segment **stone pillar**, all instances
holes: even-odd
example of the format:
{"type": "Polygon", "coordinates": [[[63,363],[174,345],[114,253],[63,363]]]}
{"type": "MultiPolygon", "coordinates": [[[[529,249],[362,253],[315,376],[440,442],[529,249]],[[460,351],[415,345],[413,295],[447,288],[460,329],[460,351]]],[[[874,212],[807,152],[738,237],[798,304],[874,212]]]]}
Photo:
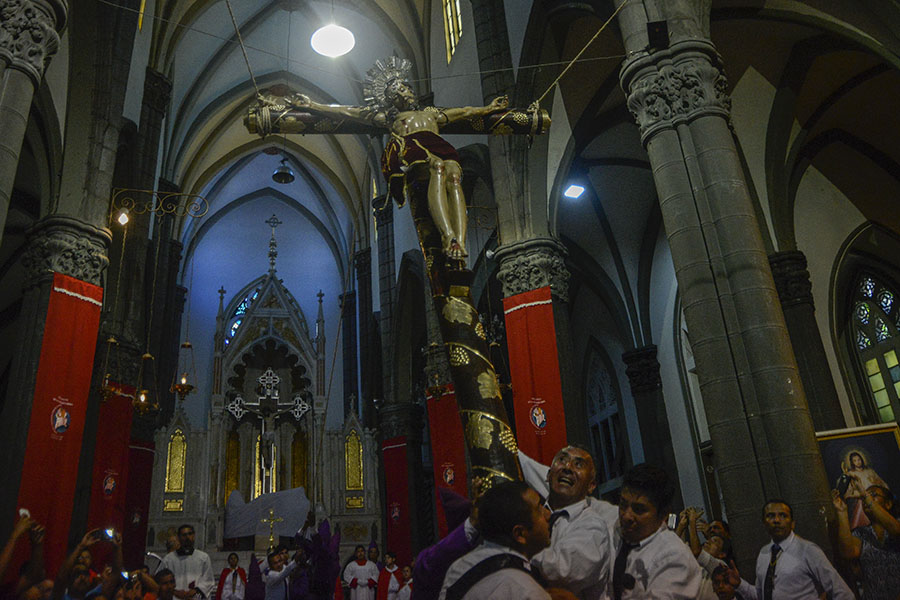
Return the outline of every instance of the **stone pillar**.
{"type": "Polygon", "coordinates": [[[805,255],[799,251],[784,251],[769,255],[769,262],[799,369],[814,425],[817,431],[822,431],[842,428],[846,425],[816,319],[812,288],[805,255]]]}
{"type": "MultiPolygon", "coordinates": [[[[106,249],[110,236],[108,231],[69,217],[51,216],[38,221],[29,231],[27,246],[21,261],[26,272],[22,309],[18,322],[19,332],[17,336],[21,343],[12,361],[7,399],[0,417],[0,467],[7,482],[4,493],[0,495],[0,535],[7,535],[14,520],[14,511],[21,477],[33,396],[53,275],[57,272],[97,285],[102,285],[102,274],[107,265],[106,249]]],[[[90,394],[87,412],[88,422],[95,422],[99,404],[99,394],[90,394]]]]}
{"type": "Polygon", "coordinates": [[[65,27],[68,9],[66,0],[0,0],[0,106],[0,174],[0,242],[2,237],[18,165],[18,161],[28,121],[34,91],[39,86],[48,62],[58,49],[60,40],[59,32],[65,27]]]}
{"type": "Polygon", "coordinates": [[[377,418],[372,401],[374,372],[373,363],[376,354],[372,346],[374,339],[372,326],[373,312],[371,274],[371,247],[367,247],[354,255],[354,264],[357,279],[356,286],[358,313],[360,382],[359,396],[362,413],[362,422],[365,427],[371,429],[376,426],[377,418]]]}
{"type": "MultiPolygon", "coordinates": [[[[660,365],[657,358],[657,347],[653,344],[628,351],[622,354],[638,418],[640,431],[644,450],[645,462],[664,468],[675,480],[679,479],[660,376],[660,365]]],[[[676,507],[681,505],[680,487],[676,485],[676,507]]]]}
{"type": "MultiPolygon", "coordinates": [[[[496,278],[501,282],[504,298],[550,285],[562,392],[565,407],[567,439],[571,443],[587,446],[589,442],[587,425],[587,412],[583,392],[575,380],[573,348],[571,340],[568,304],[568,281],[570,274],[565,264],[566,249],[553,238],[534,238],[503,245],[498,249],[496,256],[500,264],[496,278]]],[[[515,339],[509,336],[507,342],[510,346],[516,343],[515,339]]],[[[513,382],[513,392],[515,397],[515,382],[513,382]]]]}
{"type": "Polygon", "coordinates": [[[380,296],[380,325],[382,356],[382,392],[384,397],[382,400],[385,404],[391,402],[395,397],[393,388],[392,365],[392,335],[393,296],[396,283],[393,217],[393,205],[391,200],[385,196],[374,200],[378,245],[378,269],[380,296]]]}
{"type": "Polygon", "coordinates": [[[359,399],[357,359],[356,310],[356,294],[352,291],[348,291],[340,296],[342,321],[341,329],[342,341],[344,412],[344,416],[350,413],[350,396],[352,395],[359,399]]]}
{"type": "Polygon", "coordinates": [[[830,510],[829,488],[796,363],[743,172],[729,125],[730,101],[720,58],[708,38],[710,4],[693,0],[643,1],[625,5],[618,18],[627,56],[619,77],[630,109],[640,128],[641,139],[649,156],[691,340],[716,459],[716,465],[742,571],[752,568],[752,558],[766,540],[759,514],[766,497],[782,497],[792,503],[801,534],[828,548],[824,517],[830,510]],[[648,50],[647,16],[668,20],[670,47],[655,51],[648,50]]]}

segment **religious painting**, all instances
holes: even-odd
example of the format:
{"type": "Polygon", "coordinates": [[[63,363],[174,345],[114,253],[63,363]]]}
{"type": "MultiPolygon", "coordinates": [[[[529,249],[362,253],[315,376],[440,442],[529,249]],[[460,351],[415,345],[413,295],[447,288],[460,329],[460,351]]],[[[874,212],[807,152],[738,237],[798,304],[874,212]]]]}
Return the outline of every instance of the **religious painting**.
{"type": "Polygon", "coordinates": [[[827,431],[816,434],[830,485],[839,492],[847,504],[852,527],[868,525],[868,520],[862,509],[866,490],[872,486],[880,486],[896,494],[900,487],[900,426],[894,423],[827,431]]]}

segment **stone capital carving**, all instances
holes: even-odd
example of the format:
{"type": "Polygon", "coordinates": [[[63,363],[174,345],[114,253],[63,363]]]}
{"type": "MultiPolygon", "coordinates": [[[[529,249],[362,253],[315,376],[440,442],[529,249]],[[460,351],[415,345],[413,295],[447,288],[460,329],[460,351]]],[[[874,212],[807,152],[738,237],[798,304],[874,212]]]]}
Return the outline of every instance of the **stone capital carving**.
{"type": "Polygon", "coordinates": [[[783,307],[804,304],[814,305],[810,275],[807,269],[807,259],[801,251],[786,251],[774,253],[768,257],[779,299],[783,307]]]}
{"type": "Polygon", "coordinates": [[[22,257],[22,263],[25,268],[26,276],[24,287],[28,289],[53,272],[58,272],[95,285],[103,285],[102,275],[109,262],[107,251],[111,238],[109,230],[98,228],[74,218],[62,216],[51,216],[43,219],[28,231],[28,245],[22,257]]]}
{"type": "Polygon", "coordinates": [[[379,410],[379,422],[382,439],[389,439],[400,436],[406,436],[409,442],[422,442],[423,410],[420,405],[410,402],[388,402],[379,410]]]}
{"type": "Polygon", "coordinates": [[[165,113],[171,97],[172,85],[171,81],[163,74],[148,66],[145,72],[144,90],[143,103],[155,110],[161,113],[165,113]]]}
{"type": "Polygon", "coordinates": [[[623,88],[627,94],[627,105],[639,126],[643,144],[657,131],[672,128],[701,116],[716,114],[728,120],[732,102],[727,92],[727,80],[721,67],[719,57],[710,43],[699,40],[692,41],[674,44],[667,50],[642,56],[632,60],[624,66],[620,78],[623,88]]]}
{"type": "Polygon", "coordinates": [[[568,302],[568,281],[570,274],[565,264],[566,249],[558,242],[550,238],[538,238],[501,246],[496,253],[500,266],[497,272],[497,278],[501,283],[505,297],[537,289],[549,285],[553,296],[564,302],[568,302]]]}
{"type": "Polygon", "coordinates": [[[59,33],[65,25],[67,12],[67,4],[65,0],[0,0],[0,59],[8,63],[10,67],[24,72],[29,76],[36,87],[40,84],[46,65],[59,48],[60,38],[59,33]]]}
{"type": "Polygon", "coordinates": [[[631,389],[633,395],[654,391],[661,388],[660,365],[657,359],[657,348],[654,344],[642,347],[622,353],[622,359],[626,366],[626,373],[628,377],[631,389]]]}

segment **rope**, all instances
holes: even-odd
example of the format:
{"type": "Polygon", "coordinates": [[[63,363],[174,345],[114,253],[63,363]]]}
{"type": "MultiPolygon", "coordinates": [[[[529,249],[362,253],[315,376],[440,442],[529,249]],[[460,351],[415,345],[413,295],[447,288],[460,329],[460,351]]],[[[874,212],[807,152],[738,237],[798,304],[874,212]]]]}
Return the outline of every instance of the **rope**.
{"type": "Polygon", "coordinates": [[[585,45],[568,64],[550,85],[547,89],[532,105],[536,107],[558,83],[586,50],[599,36],[618,14],[625,5],[627,4],[628,0],[624,0],[615,10],[589,41],[585,45]]]}
{"type": "Polygon", "coordinates": [[[225,0],[236,35],[238,40],[247,69],[258,98],[262,96],[261,95],[258,85],[251,67],[245,46],[232,8],[230,0],[225,0]]]}

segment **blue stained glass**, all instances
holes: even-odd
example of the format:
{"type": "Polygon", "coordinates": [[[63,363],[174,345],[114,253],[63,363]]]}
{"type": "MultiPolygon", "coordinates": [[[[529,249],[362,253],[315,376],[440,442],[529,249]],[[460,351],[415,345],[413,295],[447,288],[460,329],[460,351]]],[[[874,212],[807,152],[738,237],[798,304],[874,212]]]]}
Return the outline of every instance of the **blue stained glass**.
{"type": "Polygon", "coordinates": [[[857,341],[856,339],[857,346],[861,351],[872,346],[870,339],[861,331],[857,331],[857,341]]]}
{"type": "Polygon", "coordinates": [[[870,317],[870,311],[869,306],[865,303],[858,303],[855,310],[857,320],[863,324],[868,324],[870,317]]]}
{"type": "Polygon", "coordinates": [[[890,291],[886,290],[882,290],[878,295],[877,299],[880,305],[885,313],[890,313],[892,308],[894,299],[893,295],[890,291]]]}
{"type": "Polygon", "coordinates": [[[882,320],[881,318],[877,318],[875,326],[877,339],[878,342],[882,342],[890,338],[891,335],[886,324],[882,320]]]}
{"type": "Polygon", "coordinates": [[[891,378],[893,382],[900,382],[900,366],[894,366],[889,369],[891,378]]]}
{"type": "Polygon", "coordinates": [[[242,319],[237,319],[232,325],[230,329],[229,336],[229,337],[233,337],[240,326],[242,322],[242,319]]]}
{"type": "Polygon", "coordinates": [[[860,292],[865,296],[870,298],[873,297],[875,289],[875,284],[873,280],[869,277],[865,277],[862,281],[860,287],[860,292]]]}

